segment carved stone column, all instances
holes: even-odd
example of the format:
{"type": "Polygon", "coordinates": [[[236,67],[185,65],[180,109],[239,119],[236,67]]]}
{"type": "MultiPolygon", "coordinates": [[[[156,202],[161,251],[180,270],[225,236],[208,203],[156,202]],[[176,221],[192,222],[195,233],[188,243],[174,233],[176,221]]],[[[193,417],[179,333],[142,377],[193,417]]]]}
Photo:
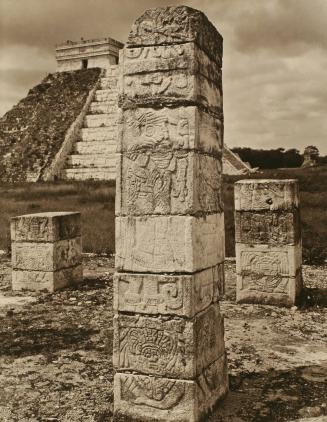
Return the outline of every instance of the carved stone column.
{"type": "Polygon", "coordinates": [[[301,272],[302,256],[298,186],[297,180],[244,180],[235,183],[235,224],[236,246],[237,286],[237,302],[272,304],[290,306],[294,305],[299,297],[302,287],[302,276],[301,272]]]}
{"type": "Polygon", "coordinates": [[[147,10],[134,24],[120,60],[122,71],[120,100],[119,147],[120,155],[116,195],[116,272],[114,282],[114,364],[116,371],[114,382],[115,410],[142,420],[175,421],[198,421],[228,390],[227,369],[224,342],[224,329],[218,301],[224,286],[224,222],[221,195],[221,159],[223,143],[223,111],[221,74],[222,54],[222,38],[202,12],[182,6],[147,10]]]}

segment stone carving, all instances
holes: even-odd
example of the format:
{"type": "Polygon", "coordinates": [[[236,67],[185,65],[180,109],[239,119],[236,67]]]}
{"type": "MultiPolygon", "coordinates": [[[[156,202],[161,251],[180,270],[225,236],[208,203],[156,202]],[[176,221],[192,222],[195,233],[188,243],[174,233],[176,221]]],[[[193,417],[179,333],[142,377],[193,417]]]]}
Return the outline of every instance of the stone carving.
{"type": "Polygon", "coordinates": [[[156,318],[152,317],[119,315],[115,317],[114,364],[122,370],[188,379],[192,379],[199,374],[212,362],[224,353],[223,328],[223,319],[220,314],[218,305],[213,305],[197,315],[193,321],[180,319],[156,318]]]}
{"type": "Polygon", "coordinates": [[[139,108],[136,110],[126,110],[121,118],[120,139],[120,152],[141,151],[150,151],[156,148],[178,150],[193,150],[220,158],[222,151],[222,138],[223,127],[220,121],[207,114],[196,109],[196,107],[180,107],[177,109],[164,108],[157,110],[150,108],[139,108]]]}
{"type": "Polygon", "coordinates": [[[122,158],[119,171],[126,182],[122,188],[121,197],[121,205],[117,202],[116,211],[118,215],[175,214],[195,214],[203,212],[221,212],[223,208],[221,196],[221,165],[219,161],[209,156],[181,150],[158,149],[153,151],[139,151],[135,147],[135,151],[122,158]]]}
{"type": "Polygon", "coordinates": [[[133,48],[139,46],[176,44],[188,42],[194,42],[215,62],[221,65],[222,51],[222,38],[213,25],[208,20],[202,12],[185,6],[178,6],[176,7],[170,7],[151,9],[146,10],[142,16],[136,20],[128,37],[127,46],[133,48]]]}
{"type": "Polygon", "coordinates": [[[124,377],[121,382],[121,395],[122,399],[138,405],[146,405],[152,408],[165,410],[173,408],[183,397],[185,393],[185,385],[172,380],[161,378],[160,379],[152,377],[124,377]]]}
{"type": "Polygon", "coordinates": [[[184,7],[170,7],[146,11],[133,27],[128,42],[121,55],[122,73],[119,96],[120,115],[118,120],[119,162],[117,175],[116,218],[116,244],[114,288],[114,343],[113,364],[117,371],[114,381],[115,411],[145,420],[197,422],[228,389],[225,361],[224,330],[218,302],[224,290],[224,221],[221,188],[221,160],[223,144],[223,120],[221,70],[222,38],[201,12],[184,7]]]}
{"type": "Polygon", "coordinates": [[[301,265],[301,243],[300,220],[298,205],[298,189],[297,182],[293,180],[248,180],[235,183],[235,220],[237,271],[238,275],[237,286],[237,300],[243,302],[252,302],[292,306],[299,297],[302,282],[299,276],[301,265]]]}
{"type": "MultiPolygon", "coordinates": [[[[200,74],[221,88],[221,67],[209,59],[208,56],[193,43],[168,45],[132,48],[124,50],[121,58],[123,75],[133,75],[145,73],[151,78],[157,78],[152,72],[160,72],[161,76],[165,74],[164,72],[171,71],[172,76],[174,73],[183,74],[179,71],[183,70],[185,75],[193,75],[200,74]]],[[[129,80],[133,80],[131,77],[129,80]]]]}
{"type": "Polygon", "coordinates": [[[116,310],[128,312],[135,312],[149,314],[165,314],[178,315],[192,317],[201,311],[205,309],[211,304],[218,301],[224,291],[224,277],[223,264],[219,264],[211,268],[198,272],[193,275],[166,275],[144,274],[136,274],[124,273],[116,274],[114,278],[114,295],[115,301],[114,306],[116,310]]]}
{"type": "Polygon", "coordinates": [[[235,209],[244,211],[249,210],[253,211],[260,210],[268,210],[272,211],[277,210],[293,210],[299,206],[298,193],[298,186],[297,181],[292,179],[286,180],[265,180],[244,180],[235,184],[235,209]]]}
{"type": "Polygon", "coordinates": [[[178,272],[193,272],[214,266],[224,260],[224,237],[223,214],[210,214],[205,217],[163,216],[133,217],[133,221],[130,217],[116,217],[116,268],[121,271],[150,272],[156,273],[165,272],[171,273],[178,272]]]}
{"type": "Polygon", "coordinates": [[[59,212],[57,213],[43,213],[32,215],[21,216],[12,218],[11,225],[12,247],[12,284],[13,290],[29,289],[34,290],[40,290],[45,289],[52,291],[81,280],[82,276],[81,253],[80,220],[80,213],[71,213],[59,212]]]}
{"type": "Polygon", "coordinates": [[[243,212],[236,212],[235,217],[237,221],[236,226],[236,242],[247,243],[259,243],[276,245],[281,244],[294,244],[298,243],[300,234],[300,219],[298,209],[293,212],[269,212],[262,213],[245,211],[243,212]]]}

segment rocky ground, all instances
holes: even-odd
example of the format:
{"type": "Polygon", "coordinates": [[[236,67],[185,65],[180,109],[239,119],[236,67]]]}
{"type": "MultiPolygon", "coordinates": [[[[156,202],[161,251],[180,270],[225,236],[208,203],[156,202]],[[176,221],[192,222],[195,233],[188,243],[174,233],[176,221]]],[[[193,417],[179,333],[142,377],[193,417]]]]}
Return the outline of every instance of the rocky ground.
{"type": "MultiPolygon", "coordinates": [[[[86,256],[84,260],[84,282],[76,288],[69,288],[53,294],[14,293],[10,291],[10,262],[4,256],[0,262],[0,421],[9,422],[51,422],[100,422],[113,421],[113,391],[112,387],[113,371],[111,359],[112,345],[112,286],[113,258],[86,256]]],[[[306,306],[289,309],[268,306],[235,304],[235,262],[228,261],[226,267],[227,293],[221,305],[225,318],[225,336],[229,359],[230,395],[206,420],[212,422],[280,422],[285,421],[322,422],[327,420],[327,267],[304,267],[304,280],[308,289],[305,294],[306,306]]]]}

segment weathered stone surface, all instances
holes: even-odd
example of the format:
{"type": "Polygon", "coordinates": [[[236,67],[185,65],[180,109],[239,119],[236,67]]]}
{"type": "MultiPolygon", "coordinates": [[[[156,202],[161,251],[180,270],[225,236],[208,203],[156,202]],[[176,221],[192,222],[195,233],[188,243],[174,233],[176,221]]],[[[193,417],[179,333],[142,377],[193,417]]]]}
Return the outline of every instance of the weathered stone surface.
{"type": "Polygon", "coordinates": [[[221,121],[200,110],[196,107],[187,107],[181,106],[175,109],[165,107],[160,109],[144,108],[140,107],[134,110],[126,110],[120,115],[119,136],[119,152],[125,152],[150,151],[159,149],[182,150],[193,150],[221,157],[223,145],[223,125],[221,121]]]}
{"type": "Polygon", "coordinates": [[[114,317],[114,341],[113,364],[120,371],[132,371],[145,374],[188,379],[193,379],[202,372],[205,368],[224,354],[224,332],[223,319],[220,313],[219,304],[214,304],[190,320],[181,318],[137,316],[119,314],[114,317]]]}
{"type": "Polygon", "coordinates": [[[54,243],[32,242],[12,242],[12,268],[15,269],[41,271],[54,271],[78,265],[81,261],[81,237],[77,237],[72,239],[61,240],[54,243]]]}
{"type": "Polygon", "coordinates": [[[222,212],[223,208],[221,190],[221,161],[211,156],[180,150],[162,149],[158,148],[158,150],[142,152],[136,151],[125,154],[120,158],[118,171],[119,177],[125,182],[120,184],[121,190],[117,195],[116,202],[116,215],[179,214],[188,214],[192,215],[204,213],[222,212]]]}
{"type": "Polygon", "coordinates": [[[196,422],[208,412],[218,400],[225,396],[228,390],[228,380],[226,358],[224,354],[211,365],[205,369],[201,375],[194,381],[163,378],[133,374],[117,373],[114,378],[115,406],[115,412],[120,412],[131,417],[138,417],[145,421],[154,419],[163,422],[196,422]]]}
{"type": "Polygon", "coordinates": [[[235,210],[251,211],[268,210],[292,210],[299,207],[298,181],[294,179],[280,180],[268,180],[270,179],[258,180],[253,179],[251,180],[243,180],[235,183],[235,210]]]}
{"type": "Polygon", "coordinates": [[[224,218],[222,213],[208,215],[204,217],[180,216],[117,217],[116,218],[116,259],[115,264],[118,271],[151,272],[157,273],[164,272],[188,272],[192,273],[203,269],[212,267],[224,261],[224,218]]]}
{"type": "MultiPolygon", "coordinates": [[[[121,69],[123,77],[141,74],[151,74],[153,78],[149,78],[149,82],[157,80],[157,84],[163,88],[158,88],[158,94],[161,89],[161,94],[165,94],[165,90],[162,91],[167,84],[163,84],[161,79],[167,71],[184,71],[184,75],[201,75],[221,88],[221,66],[213,61],[194,43],[189,43],[185,44],[179,44],[144,47],[128,48],[121,51],[120,62],[121,69]],[[157,76],[159,71],[161,76],[157,76]]],[[[128,86],[128,79],[125,78],[125,82],[128,86]]]]}
{"type": "Polygon", "coordinates": [[[299,210],[295,209],[294,211],[267,211],[263,212],[245,211],[236,211],[235,216],[235,240],[237,243],[258,244],[281,245],[294,245],[298,243],[301,237],[300,218],[299,210]]]}
{"type": "Polygon", "coordinates": [[[237,302],[244,302],[270,304],[289,306],[293,305],[299,297],[302,286],[301,266],[302,256],[302,252],[301,243],[294,246],[287,245],[276,247],[265,245],[254,245],[236,244],[237,285],[237,302]]]}
{"type": "Polygon", "coordinates": [[[281,306],[293,306],[298,301],[303,285],[302,275],[299,269],[295,277],[289,277],[278,274],[261,276],[254,273],[246,273],[242,275],[237,275],[237,290],[236,299],[238,303],[254,303],[267,304],[281,306]]]}
{"type": "Polygon", "coordinates": [[[77,237],[81,235],[80,226],[80,221],[81,217],[80,213],[74,212],[49,212],[45,213],[42,213],[18,216],[11,219],[11,240],[17,242],[52,242],[77,237]]]}
{"type": "Polygon", "coordinates": [[[269,245],[258,245],[236,244],[236,268],[237,274],[244,274],[251,273],[259,275],[272,276],[272,277],[279,276],[295,277],[302,264],[302,252],[300,243],[294,246],[285,245],[277,247],[273,247],[269,245]]]}
{"type": "Polygon", "coordinates": [[[122,273],[116,273],[114,277],[114,310],[122,312],[134,312],[146,314],[166,314],[189,317],[190,318],[205,309],[213,303],[218,301],[224,290],[224,273],[223,264],[219,264],[214,267],[191,275],[166,275],[122,273]]]}
{"type": "Polygon", "coordinates": [[[78,283],[82,281],[83,275],[82,265],[77,265],[77,266],[54,271],[42,271],[20,270],[12,270],[12,289],[16,291],[19,290],[27,290],[38,291],[45,290],[52,292],[67,286],[78,283]]]}
{"type": "Polygon", "coordinates": [[[127,41],[127,47],[176,44],[188,42],[194,42],[213,59],[216,63],[221,64],[222,56],[222,48],[223,38],[202,12],[185,6],[179,6],[175,7],[167,7],[148,9],[137,19],[133,25],[127,41]]]}

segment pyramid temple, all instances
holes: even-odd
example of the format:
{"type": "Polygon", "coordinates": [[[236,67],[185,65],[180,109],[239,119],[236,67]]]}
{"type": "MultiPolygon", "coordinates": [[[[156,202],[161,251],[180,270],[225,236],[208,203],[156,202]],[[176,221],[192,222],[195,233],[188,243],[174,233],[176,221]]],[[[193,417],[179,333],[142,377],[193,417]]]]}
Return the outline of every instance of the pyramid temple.
{"type": "MultiPolygon", "coordinates": [[[[50,74],[39,84],[30,90],[26,96],[0,119],[0,180],[5,183],[46,181],[62,179],[83,180],[115,180],[116,172],[119,108],[118,88],[120,71],[119,52],[123,47],[122,43],[108,37],[99,39],[72,41],[68,41],[56,47],[57,72],[50,74]]],[[[223,154],[223,173],[228,174],[243,174],[251,171],[251,167],[225,146],[223,154]]],[[[148,82],[157,93],[164,93],[167,88],[160,80],[149,80],[148,82]]]]}

